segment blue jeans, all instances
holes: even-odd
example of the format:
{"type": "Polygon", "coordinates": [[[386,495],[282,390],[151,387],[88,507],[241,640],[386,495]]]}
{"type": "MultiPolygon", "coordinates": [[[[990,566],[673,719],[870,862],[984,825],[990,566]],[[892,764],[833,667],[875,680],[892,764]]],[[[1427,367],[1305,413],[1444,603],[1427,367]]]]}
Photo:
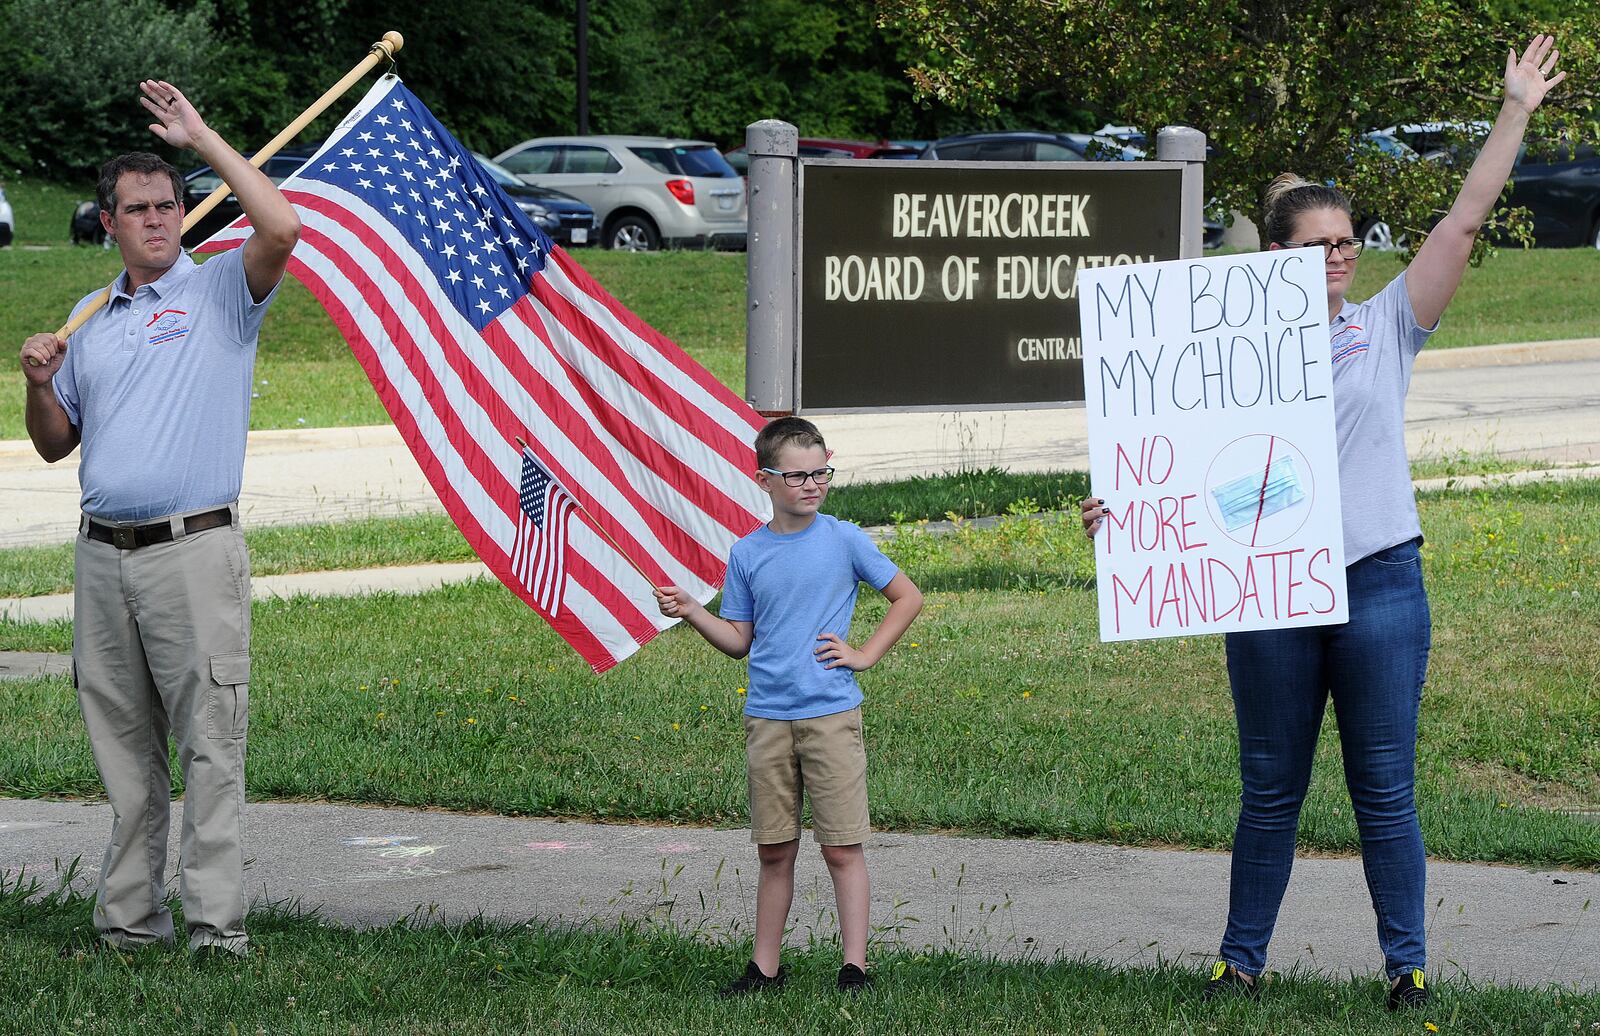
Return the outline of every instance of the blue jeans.
{"type": "Polygon", "coordinates": [[[1267,949],[1293,866],[1299,813],[1306,794],[1326,700],[1331,692],[1341,738],[1347,783],[1359,831],[1365,875],[1377,919],[1379,941],[1390,978],[1425,966],[1425,857],[1414,797],[1417,720],[1431,639],[1429,607],[1422,579],[1418,540],[1388,548],[1347,567],[1349,622],[1339,625],[1228,634],[1225,643],[1240,740],[1241,808],[1233,846],[1228,922],[1219,955],[1251,976],[1264,972],[1267,949]]]}

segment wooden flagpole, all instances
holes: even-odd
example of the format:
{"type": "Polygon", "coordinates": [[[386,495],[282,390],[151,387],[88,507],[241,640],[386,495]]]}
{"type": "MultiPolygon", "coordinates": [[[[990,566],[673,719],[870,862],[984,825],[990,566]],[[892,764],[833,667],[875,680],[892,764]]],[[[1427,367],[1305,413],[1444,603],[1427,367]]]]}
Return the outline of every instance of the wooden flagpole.
{"type": "MultiPolygon", "coordinates": [[[[577,510],[583,515],[592,528],[596,531],[631,565],[653,590],[658,589],[652,577],[647,574],[638,563],[633,560],[575,497],[569,493],[577,510]]],[[[528,450],[528,443],[518,435],[515,440],[524,451],[528,450]]]]}
{"type": "MultiPolygon", "coordinates": [[[[403,37],[399,32],[391,30],[371,46],[368,56],[349,72],[251,158],[250,164],[259,168],[378,64],[392,59],[403,46],[403,37]]],[[[185,214],[180,234],[189,230],[222,201],[233,189],[222,182],[208,197],[185,214]]],[[[110,299],[111,284],[58,331],[57,337],[67,339],[110,299]]]]}

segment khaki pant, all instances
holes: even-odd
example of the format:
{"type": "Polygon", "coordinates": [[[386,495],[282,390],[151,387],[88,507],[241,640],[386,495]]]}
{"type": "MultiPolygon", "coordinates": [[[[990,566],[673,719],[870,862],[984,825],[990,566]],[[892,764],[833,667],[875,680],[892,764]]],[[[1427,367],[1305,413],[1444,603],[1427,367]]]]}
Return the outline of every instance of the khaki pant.
{"type": "Polygon", "coordinates": [[[752,843],[775,844],[798,839],[801,833],[802,795],[810,801],[814,840],[820,845],[853,845],[863,842],[871,833],[866,784],[866,762],[860,707],[811,719],[787,721],[745,716],[748,789],[752,843]]]}
{"type": "Polygon", "coordinates": [[[100,877],[93,924],[105,939],[120,946],[174,941],[173,916],[164,904],[170,797],[168,733],[175,734],[185,787],[180,853],[180,888],[190,947],[217,945],[240,953],[246,948],[241,821],[249,672],[250,583],[247,553],[236,515],[232,525],[198,532],[164,543],[128,550],[77,536],[73,656],[79,703],[96,763],[113,810],[112,830],[100,877]]]}

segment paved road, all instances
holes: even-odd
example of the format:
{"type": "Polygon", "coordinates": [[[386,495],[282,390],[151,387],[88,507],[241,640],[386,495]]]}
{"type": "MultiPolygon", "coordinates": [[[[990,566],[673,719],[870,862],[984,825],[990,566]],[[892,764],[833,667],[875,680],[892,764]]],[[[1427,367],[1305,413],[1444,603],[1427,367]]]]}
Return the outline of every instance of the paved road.
{"type": "MultiPolygon", "coordinates": [[[[1600,343],[1599,339],[1525,346],[1498,346],[1424,353],[1411,390],[1406,439],[1413,455],[1450,453],[1460,449],[1561,462],[1600,462],[1600,343]]],[[[441,510],[439,503],[392,426],[259,432],[250,436],[241,506],[251,524],[299,523],[441,510]]],[[[842,481],[941,473],[963,467],[1003,466],[1014,470],[1086,469],[1087,443],[1082,409],[949,414],[880,414],[827,416],[818,419],[835,450],[842,481]]],[[[78,522],[76,455],[52,467],[41,463],[27,442],[0,441],[0,547],[69,541],[78,522]]]]}
{"type": "MultiPolygon", "coordinates": [[[[576,919],[648,916],[723,939],[748,935],[753,927],[755,855],[745,830],[594,824],[319,804],[251,803],[245,813],[249,886],[258,901],[292,899],[346,924],[379,925],[420,911],[429,918],[576,919]]],[[[1066,843],[884,833],[866,843],[873,884],[873,922],[883,936],[912,948],[936,947],[1005,957],[1079,955],[1119,966],[1178,959],[1199,969],[1212,959],[1225,917],[1228,855],[1066,843]]],[[[1430,862],[1430,969],[1436,978],[1600,988],[1600,911],[1584,907],[1600,893],[1600,874],[1430,862]]],[[[1382,964],[1359,859],[1300,859],[1269,957],[1274,970],[1307,969],[1338,977],[1378,974],[1382,964]]],[[[111,823],[105,804],[0,799],[0,867],[51,877],[56,862],[81,857],[91,882],[111,823]]],[[[834,937],[831,887],[815,847],[807,840],[797,866],[792,941],[834,937]]]]}

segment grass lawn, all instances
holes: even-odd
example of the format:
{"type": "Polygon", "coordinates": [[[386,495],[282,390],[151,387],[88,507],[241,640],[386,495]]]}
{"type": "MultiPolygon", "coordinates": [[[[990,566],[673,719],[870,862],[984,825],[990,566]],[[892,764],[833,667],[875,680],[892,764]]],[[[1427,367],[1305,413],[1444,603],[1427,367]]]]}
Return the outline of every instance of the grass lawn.
{"type": "MultiPolygon", "coordinates": [[[[740,691],[746,670],[678,627],[618,669],[598,679],[535,617],[496,584],[477,582],[408,598],[302,599],[257,603],[249,792],[254,798],[305,797],[515,813],[737,825],[744,819],[740,691]]],[[[1071,523],[1015,519],[995,530],[931,537],[909,525],[887,549],[930,594],[928,609],[896,651],[864,677],[875,819],[887,829],[945,829],[987,834],[1220,848],[1230,844],[1237,798],[1236,747],[1219,637],[1098,644],[1088,545],[1071,523]]],[[[1436,637],[1419,744],[1419,799],[1429,851],[1443,858],[1600,867],[1600,827],[1560,811],[1600,804],[1600,654],[1591,568],[1600,547],[1600,484],[1572,483],[1422,499],[1436,637]]],[[[0,700],[0,795],[96,795],[100,789],[67,680],[13,682],[0,700]]],[[[1330,716],[1300,834],[1305,847],[1347,853],[1357,847],[1330,716]]],[[[69,625],[0,623],[0,649],[67,650],[69,625]]],[[[869,594],[858,611],[857,635],[883,615],[881,599],[869,594]]]]}
{"type": "MultiPolygon", "coordinates": [[[[954,517],[971,518],[1034,510],[1073,510],[1088,488],[1084,472],[1011,473],[994,468],[880,482],[862,482],[832,486],[827,503],[828,513],[867,527],[954,517]]],[[[254,573],[260,575],[472,560],[474,555],[454,525],[443,515],[420,515],[297,526],[266,526],[246,529],[254,573]]],[[[67,544],[0,549],[0,598],[69,592],[73,581],[73,545],[67,544]]],[[[1490,454],[1461,452],[1420,457],[1412,461],[1412,477],[1422,478],[1504,473],[1544,466],[1536,462],[1503,459],[1490,454]]]]}
{"type": "MultiPolygon", "coordinates": [[[[572,253],[610,291],[736,391],[743,394],[745,325],[745,256],[741,253],[678,252],[634,255],[584,248],[572,253]]],[[[371,388],[325,314],[305,289],[291,279],[268,315],[261,337],[251,427],[263,429],[381,424],[389,421],[371,388]]],[[[1593,335],[1597,314],[1589,289],[1600,274],[1600,254],[1593,249],[1503,251],[1482,268],[1470,271],[1432,348],[1593,335]]],[[[0,340],[18,347],[29,334],[60,327],[78,298],[109,282],[121,268],[116,252],[65,245],[72,200],[91,195],[93,190],[57,188],[23,180],[7,187],[18,212],[20,243],[50,242],[50,250],[11,249],[0,253],[0,294],[8,303],[0,312],[0,340]]],[[[0,439],[23,438],[21,373],[14,364],[0,380],[0,439]]],[[[1352,297],[1361,299],[1379,290],[1401,269],[1398,258],[1376,252],[1362,258],[1352,297]]]]}
{"type": "Polygon", "coordinates": [[[3,178],[7,201],[13,206],[15,236],[14,247],[20,249],[29,246],[64,246],[69,243],[71,218],[78,202],[94,199],[96,191],[92,178],[73,184],[56,184],[29,178],[3,178]]]}
{"type": "Polygon", "coordinates": [[[940,951],[873,950],[877,988],[861,997],[844,999],[831,988],[839,959],[836,946],[814,945],[785,955],[790,979],[784,991],[731,1002],[714,998],[711,991],[737,974],[749,952],[746,942],[709,943],[684,931],[637,923],[607,929],[484,924],[394,926],[357,933],[278,909],[252,911],[249,926],[259,953],[244,964],[195,967],[185,953],[157,951],[62,960],[56,954],[72,927],[89,922],[89,904],[82,899],[24,905],[15,886],[0,893],[0,999],[7,1004],[4,1031],[116,1036],[131,1032],[320,1034],[597,1033],[1187,1033],[1294,1036],[1311,1031],[1358,1035],[1423,1033],[1425,1022],[1448,1034],[1569,1036],[1600,1025],[1600,995],[1444,983],[1427,1011],[1397,1016],[1384,1011],[1380,983],[1287,977],[1270,982],[1260,1001],[1199,1002],[1200,975],[1173,967],[1115,971],[1078,961],[1005,962],[940,951]]]}
{"type": "MultiPolygon", "coordinates": [[[[1593,299],[1593,286],[1600,275],[1600,251],[1593,249],[1503,249],[1478,268],[1469,268],[1440,328],[1430,340],[1430,349],[1518,342],[1594,337],[1600,324],[1600,308],[1593,299]]],[[[1379,292],[1404,266],[1396,254],[1368,252],[1361,257],[1350,299],[1357,302],[1379,292]]]]}

